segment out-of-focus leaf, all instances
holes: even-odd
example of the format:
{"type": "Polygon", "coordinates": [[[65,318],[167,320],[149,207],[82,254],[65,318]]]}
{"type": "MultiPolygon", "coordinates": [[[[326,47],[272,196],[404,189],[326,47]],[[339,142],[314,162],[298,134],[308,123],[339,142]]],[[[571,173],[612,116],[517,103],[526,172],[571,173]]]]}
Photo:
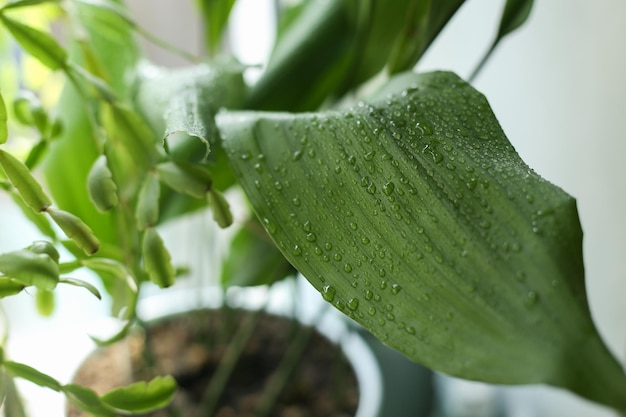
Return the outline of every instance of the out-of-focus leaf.
{"type": "Polygon", "coordinates": [[[144,65],[140,72],[140,80],[136,103],[159,136],[167,141],[167,149],[172,158],[188,161],[199,162],[206,158],[218,139],[218,135],[213,117],[219,108],[240,108],[245,98],[246,88],[242,75],[242,66],[233,64],[227,64],[211,66],[203,64],[184,69],[170,70],[144,65]]]}
{"type": "Polygon", "coordinates": [[[205,39],[208,51],[210,56],[215,56],[220,49],[223,33],[228,21],[232,8],[236,0],[197,0],[200,9],[205,23],[205,39]]]}
{"type": "Polygon", "coordinates": [[[215,221],[221,228],[225,228],[230,226],[233,222],[233,215],[230,209],[230,206],[224,195],[218,190],[212,188],[208,193],[207,197],[212,214],[215,221]]]}
{"type": "Polygon", "coordinates": [[[4,361],[3,365],[8,372],[14,376],[27,380],[37,385],[57,391],[61,391],[62,385],[55,379],[27,365],[21,363],[10,361],[4,361]]]}
{"type": "Polygon", "coordinates": [[[483,95],[451,73],[403,74],[376,98],[345,111],[295,115],[283,113],[236,112],[219,114],[217,119],[232,166],[258,217],[284,256],[337,308],[362,324],[381,340],[424,365],[448,374],[495,383],[546,383],[563,387],[592,400],[626,411],[626,374],[602,342],[592,322],[585,295],[581,229],[574,199],[533,172],[519,157],[506,138],[483,95]]]}
{"type": "Polygon", "coordinates": [[[88,174],[87,181],[87,188],[89,195],[95,206],[100,212],[105,212],[117,206],[119,199],[117,193],[117,186],[114,180],[111,172],[107,165],[107,159],[104,154],[97,158],[88,174]]]}
{"type": "Polygon", "coordinates": [[[112,312],[113,316],[126,320],[134,316],[138,293],[137,283],[127,268],[121,263],[112,259],[100,258],[89,258],[81,261],[82,265],[90,269],[98,274],[106,287],[106,289],[112,296],[112,312]]]}
{"type": "Polygon", "coordinates": [[[155,226],[158,221],[159,215],[159,208],[160,186],[159,179],[155,172],[150,171],[145,179],[143,184],[140,190],[137,202],[135,214],[138,229],[143,230],[149,227],[155,226]]]}
{"type": "Polygon", "coordinates": [[[237,232],[230,246],[228,255],[222,266],[221,282],[224,287],[239,286],[269,285],[291,274],[296,273],[294,269],[271,241],[267,234],[257,221],[251,220],[237,232]]]}
{"type": "Polygon", "coordinates": [[[2,298],[15,295],[21,292],[26,286],[24,283],[2,276],[0,276],[0,298],[2,298]]]}
{"type": "Polygon", "coordinates": [[[46,3],[60,3],[62,0],[19,0],[11,2],[4,5],[0,9],[0,11],[5,11],[7,10],[20,8],[40,5],[46,3]]]}
{"type": "Polygon", "coordinates": [[[6,27],[23,49],[50,69],[54,70],[65,67],[67,63],[67,53],[50,34],[41,31],[11,18],[0,12],[0,21],[6,27]]]}
{"type": "Polygon", "coordinates": [[[182,162],[166,162],[159,164],[156,168],[160,179],[166,184],[174,190],[178,192],[187,194],[196,198],[201,199],[205,197],[207,192],[212,188],[212,178],[208,170],[200,166],[182,162]]]}
{"type": "Polygon", "coordinates": [[[102,402],[100,398],[93,390],[76,384],[69,384],[62,387],[63,391],[71,404],[83,411],[98,417],[114,417],[118,414],[112,409],[102,402]]]}
{"type": "Polygon", "coordinates": [[[0,144],[6,143],[8,136],[7,111],[6,105],[2,94],[0,90],[0,144]]]}
{"type": "Polygon", "coordinates": [[[35,296],[36,304],[38,313],[44,317],[48,317],[52,315],[54,311],[55,307],[55,299],[54,292],[45,290],[37,289],[35,296]]]}
{"type": "Polygon", "coordinates": [[[167,406],[172,400],[177,388],[176,380],[169,376],[158,376],[148,382],[138,382],[125,387],[119,388],[109,392],[102,396],[101,399],[106,405],[120,411],[134,414],[145,413],[167,406]]]}
{"type": "Polygon", "coordinates": [[[0,254],[0,272],[9,278],[16,280],[28,286],[32,285],[44,290],[53,290],[58,282],[59,278],[59,269],[58,265],[51,257],[46,254],[38,254],[28,250],[19,250],[16,251],[0,254]]]}
{"type": "Polygon", "coordinates": [[[21,396],[15,384],[13,377],[2,370],[2,376],[5,381],[5,396],[3,406],[4,417],[28,417],[25,411],[21,396]]]}
{"type": "Polygon", "coordinates": [[[533,0],[507,0],[500,21],[500,23],[497,35],[487,52],[478,65],[469,79],[474,79],[481,70],[495,49],[503,38],[523,25],[528,18],[532,9],[533,4],[533,0]]]}
{"type": "Polygon", "coordinates": [[[39,213],[49,207],[51,203],[50,199],[44,191],[39,183],[30,172],[26,165],[9,153],[0,148],[0,166],[15,188],[18,190],[19,194],[24,201],[34,212],[39,213]]]}
{"type": "Polygon", "coordinates": [[[57,225],[61,228],[68,238],[72,239],[87,255],[94,255],[99,249],[100,245],[99,241],[90,228],[79,218],[71,213],[57,209],[48,208],[46,211],[57,225]]]}
{"type": "Polygon", "coordinates": [[[155,229],[149,228],[144,233],[142,245],[142,251],[144,263],[144,269],[152,282],[162,288],[168,287],[174,284],[176,272],[171,262],[171,257],[161,237],[155,229]]]}
{"type": "Polygon", "coordinates": [[[29,250],[37,254],[44,254],[50,257],[55,263],[59,264],[60,255],[59,253],[52,243],[41,240],[37,240],[39,241],[34,241],[32,245],[28,247],[29,250]]]}
{"type": "Polygon", "coordinates": [[[128,320],[121,328],[118,332],[111,336],[106,339],[103,339],[92,336],[89,338],[97,345],[101,347],[108,346],[112,344],[120,341],[124,339],[128,334],[134,323],[134,320],[128,320]]]}

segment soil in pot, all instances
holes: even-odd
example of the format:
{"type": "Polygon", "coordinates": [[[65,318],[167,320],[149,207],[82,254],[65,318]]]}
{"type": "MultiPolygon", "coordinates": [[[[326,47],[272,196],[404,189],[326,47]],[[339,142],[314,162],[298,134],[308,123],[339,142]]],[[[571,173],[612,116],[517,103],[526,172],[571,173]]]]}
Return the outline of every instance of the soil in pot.
{"type": "MultiPolygon", "coordinates": [[[[288,382],[267,416],[277,417],[346,417],[355,415],[358,402],[358,383],[350,365],[339,348],[317,332],[285,318],[264,313],[227,309],[222,310],[198,310],[179,315],[157,322],[130,336],[126,340],[97,351],[86,360],[76,373],[74,382],[93,388],[96,392],[103,393],[117,386],[166,374],[172,375],[179,383],[179,390],[170,408],[147,414],[151,417],[208,417],[201,404],[221,361],[228,356],[233,333],[250,325],[252,330],[225,388],[211,414],[217,417],[254,417],[270,391],[276,388],[276,371],[287,356],[294,354],[294,340],[306,340],[301,353],[295,356],[297,364],[289,374],[288,382]]],[[[68,417],[87,416],[70,407],[68,417]]]]}

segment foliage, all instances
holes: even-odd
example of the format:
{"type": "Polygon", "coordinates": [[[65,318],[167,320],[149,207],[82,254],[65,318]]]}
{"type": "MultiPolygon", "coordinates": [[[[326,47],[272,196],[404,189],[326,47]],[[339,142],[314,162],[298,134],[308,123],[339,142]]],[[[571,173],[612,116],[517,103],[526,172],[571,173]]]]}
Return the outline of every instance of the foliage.
{"type": "MultiPolygon", "coordinates": [[[[0,6],[0,23],[24,51],[52,71],[64,73],[65,84],[53,117],[32,91],[15,96],[12,114],[9,98],[0,95],[0,184],[46,239],[0,255],[0,295],[6,298],[34,286],[42,313],[54,308],[51,293],[60,284],[80,286],[98,298],[101,294],[93,285],[64,276],[81,267],[95,272],[114,301],[112,314],[124,321],[123,329],[104,344],[123,338],[135,319],[136,303],[146,281],[162,287],[173,286],[178,275],[158,227],[166,221],[203,209],[211,210],[219,227],[230,227],[234,221],[225,192],[237,186],[244,191],[256,216],[241,223],[224,266],[223,285],[259,285],[282,279],[298,270],[331,303],[387,344],[431,368],[460,377],[504,384],[548,383],[625,412],[626,375],[599,338],[587,306],[582,258],[582,235],[574,199],[533,172],[512,148],[483,95],[455,75],[443,72],[416,75],[411,70],[464,1],[327,0],[305,1],[283,12],[276,44],[262,77],[250,86],[244,82],[242,64],[215,56],[234,1],[201,1],[201,10],[209,26],[206,35],[211,61],[179,70],[165,70],[143,62],[135,37],[137,33],[163,45],[132,21],[121,2],[110,0],[18,0],[0,6]],[[15,12],[45,5],[55,8],[76,29],[67,45],[61,45],[51,34],[22,22],[15,12]],[[24,159],[9,151],[12,115],[41,138],[24,159]],[[354,99],[362,85],[376,78],[385,80],[374,95],[354,99]],[[59,257],[60,244],[74,257],[68,261],[59,257]],[[352,99],[353,106],[339,110],[339,103],[352,99]],[[44,186],[32,172],[40,169],[44,186]]],[[[21,378],[62,393],[77,407],[99,416],[141,413],[167,404],[176,385],[169,376],[137,384],[100,396],[83,387],[62,383],[26,365],[10,361],[2,355],[5,404],[19,411],[12,378],[21,378]]],[[[533,1],[507,0],[489,56],[501,39],[525,22],[533,1]]]]}

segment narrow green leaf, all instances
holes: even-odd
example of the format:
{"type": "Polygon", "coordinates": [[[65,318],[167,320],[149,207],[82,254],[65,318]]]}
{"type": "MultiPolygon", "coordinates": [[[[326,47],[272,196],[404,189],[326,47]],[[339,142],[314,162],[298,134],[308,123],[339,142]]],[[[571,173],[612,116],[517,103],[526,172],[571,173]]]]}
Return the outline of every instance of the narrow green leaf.
{"type": "Polygon", "coordinates": [[[35,296],[37,310],[39,314],[45,317],[49,317],[53,314],[55,307],[55,299],[54,292],[45,290],[37,289],[35,296]]]}
{"type": "Polygon", "coordinates": [[[134,323],[134,320],[128,320],[124,325],[118,332],[106,339],[101,339],[90,335],[90,339],[99,346],[102,347],[108,346],[112,344],[120,341],[124,339],[128,334],[134,323]]]}
{"type": "Polygon", "coordinates": [[[144,263],[144,269],[152,282],[163,288],[173,285],[176,273],[175,269],[172,264],[170,255],[161,237],[155,229],[149,228],[144,233],[142,247],[142,251],[144,263]]]}
{"type": "Polygon", "coordinates": [[[5,144],[8,138],[7,110],[5,102],[0,90],[0,144],[5,144]]]}
{"type": "Polygon", "coordinates": [[[31,149],[24,163],[29,170],[33,170],[41,160],[41,158],[45,153],[48,147],[48,141],[44,139],[40,139],[31,149]]]}
{"type": "Polygon", "coordinates": [[[112,409],[102,402],[99,396],[91,389],[74,384],[63,385],[62,389],[71,404],[72,404],[80,410],[98,417],[114,417],[118,414],[112,409]]]}
{"type": "Polygon", "coordinates": [[[87,177],[87,184],[89,196],[98,210],[102,212],[105,212],[117,206],[119,199],[117,193],[117,186],[113,179],[112,173],[107,165],[107,159],[105,155],[100,155],[95,161],[87,177]]]}
{"type": "Polygon", "coordinates": [[[275,282],[295,273],[294,269],[271,241],[269,237],[257,220],[251,220],[242,227],[237,233],[230,244],[228,254],[222,266],[221,283],[223,287],[240,286],[270,285],[275,282]]]}
{"type": "Polygon", "coordinates": [[[3,365],[9,373],[16,377],[24,379],[42,387],[48,388],[58,392],[61,391],[62,386],[59,382],[50,376],[43,373],[27,365],[11,361],[4,361],[3,365]]]}
{"type": "Polygon", "coordinates": [[[222,36],[227,24],[232,8],[236,0],[196,0],[199,6],[203,16],[205,24],[205,39],[207,48],[210,56],[215,56],[221,49],[222,36]]]}
{"type": "Polygon", "coordinates": [[[6,392],[3,407],[4,417],[27,417],[22,400],[21,396],[15,384],[13,377],[7,373],[3,371],[2,376],[5,381],[6,385],[6,392]]]}
{"type": "Polygon", "coordinates": [[[7,177],[18,191],[25,203],[36,213],[40,213],[50,206],[51,202],[49,198],[44,192],[41,186],[28,169],[25,164],[20,161],[9,153],[0,148],[0,164],[7,177]]]}
{"type": "Polygon", "coordinates": [[[28,286],[32,285],[44,290],[54,290],[59,279],[59,269],[58,265],[51,257],[46,254],[38,254],[28,250],[21,250],[0,254],[0,272],[10,278],[28,286]]]}
{"type": "Polygon", "coordinates": [[[65,67],[67,63],[67,53],[50,34],[46,33],[8,17],[4,14],[0,14],[0,20],[9,31],[24,50],[38,60],[44,65],[53,70],[65,67]]]}
{"type": "Polygon", "coordinates": [[[217,190],[213,188],[208,192],[208,198],[209,206],[213,214],[213,217],[216,222],[221,228],[225,228],[229,226],[233,223],[233,216],[228,202],[222,193],[217,190]]]}
{"type": "Polygon", "coordinates": [[[164,407],[170,403],[176,391],[177,387],[176,381],[171,376],[159,376],[148,382],[138,382],[125,387],[116,389],[102,396],[101,399],[106,405],[122,412],[133,413],[146,413],[164,407]]]}
{"type": "Polygon", "coordinates": [[[154,171],[149,171],[139,192],[135,214],[138,230],[144,230],[157,224],[159,217],[159,209],[160,187],[159,179],[154,171]]]}
{"type": "Polygon", "coordinates": [[[174,190],[181,193],[187,194],[193,197],[201,199],[205,198],[207,193],[211,189],[212,183],[212,179],[210,173],[204,168],[200,166],[182,162],[166,162],[159,164],[156,168],[160,179],[166,184],[174,190]]]}
{"type": "Polygon", "coordinates": [[[574,199],[533,172],[519,157],[506,138],[483,95],[451,73],[403,74],[369,104],[363,103],[345,111],[295,115],[280,113],[222,113],[217,119],[231,163],[258,217],[285,257],[316,287],[327,301],[362,324],[384,342],[424,365],[448,374],[495,383],[547,383],[569,389],[587,398],[620,409],[626,409],[626,374],[601,341],[591,319],[585,296],[581,230],[574,199]]]}
{"type": "Polygon", "coordinates": [[[89,227],[78,217],[65,211],[48,207],[46,211],[54,221],[68,237],[88,255],[94,255],[98,250],[100,245],[98,240],[89,227]]]}
{"type": "Polygon", "coordinates": [[[497,35],[490,47],[469,79],[474,79],[484,66],[492,54],[495,49],[503,38],[523,25],[528,18],[532,9],[533,4],[533,0],[507,0],[501,17],[497,35]]]}
{"type": "Polygon", "coordinates": [[[8,278],[4,276],[0,276],[0,298],[2,298],[15,295],[21,292],[26,286],[24,283],[8,278]]]}
{"type": "Polygon", "coordinates": [[[60,3],[62,0],[18,0],[16,1],[10,2],[4,5],[0,9],[0,11],[4,11],[12,9],[22,8],[31,6],[35,6],[47,3],[60,3]]]}
{"type": "Polygon", "coordinates": [[[96,287],[89,283],[85,281],[79,279],[69,278],[60,278],[59,283],[70,285],[77,287],[83,288],[87,290],[97,298],[102,300],[102,297],[99,291],[96,287]]]}

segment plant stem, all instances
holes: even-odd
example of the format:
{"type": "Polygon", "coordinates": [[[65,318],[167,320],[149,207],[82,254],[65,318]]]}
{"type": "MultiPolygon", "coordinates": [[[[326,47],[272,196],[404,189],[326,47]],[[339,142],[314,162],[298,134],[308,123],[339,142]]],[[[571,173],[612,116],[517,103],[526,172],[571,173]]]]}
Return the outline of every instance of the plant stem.
{"type": "Polygon", "coordinates": [[[203,396],[204,399],[201,405],[199,415],[204,416],[209,416],[214,415],[218,402],[240,358],[243,351],[254,331],[258,322],[264,313],[261,310],[247,315],[242,319],[242,323],[239,328],[232,341],[228,346],[210,383],[203,396]]]}

